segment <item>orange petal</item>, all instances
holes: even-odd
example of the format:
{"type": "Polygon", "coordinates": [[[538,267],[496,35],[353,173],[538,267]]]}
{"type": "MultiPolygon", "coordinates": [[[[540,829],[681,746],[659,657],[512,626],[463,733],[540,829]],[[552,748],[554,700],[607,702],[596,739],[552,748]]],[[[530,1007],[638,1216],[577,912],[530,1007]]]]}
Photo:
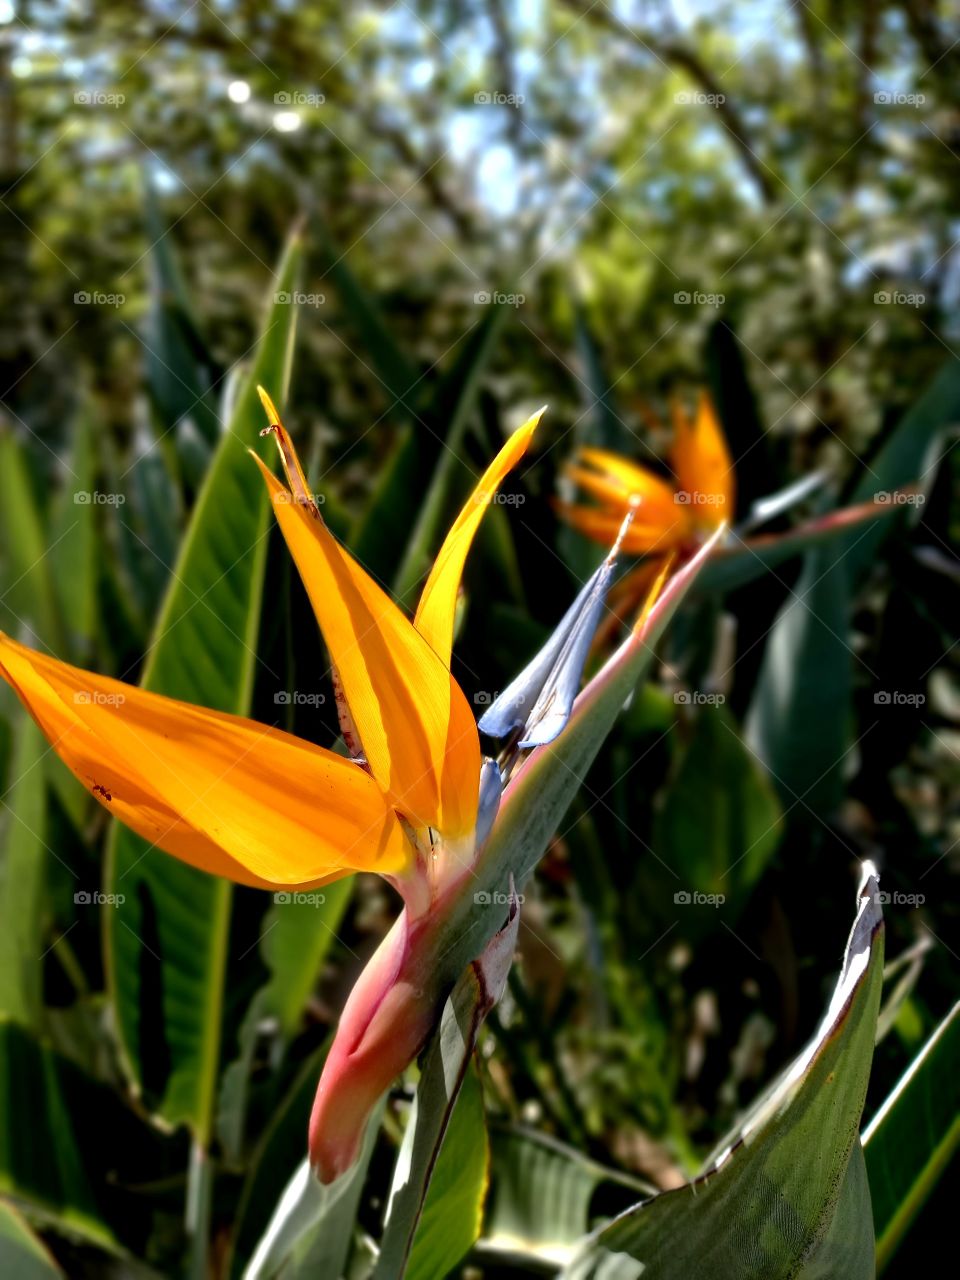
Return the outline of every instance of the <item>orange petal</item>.
{"type": "Polygon", "coordinates": [[[265,887],[317,885],[358,869],[396,875],[412,864],[415,852],[373,778],[350,761],[274,728],[164,697],[66,664],[24,647],[0,632],[0,673],[12,686],[64,762],[110,812],[151,843],[194,866],[244,884],[265,887]]]}
{"type": "MultiPolygon", "coordinates": [[[[303,579],[372,773],[397,810],[415,827],[432,827],[451,838],[472,831],[476,817],[480,769],[479,740],[472,711],[445,664],[393,602],[329,532],[314,503],[289,492],[254,454],[265,478],[279,525],[303,579]]],[[[295,455],[283,427],[275,423],[283,460],[295,455]]],[[[297,463],[291,482],[300,474],[297,463]]]]}
{"type": "Polygon", "coordinates": [[[608,470],[601,472],[569,463],[564,470],[566,478],[589,495],[597,499],[606,513],[613,518],[622,519],[633,499],[639,497],[640,505],[637,514],[641,524],[651,526],[671,523],[677,516],[674,491],[657,477],[638,467],[635,485],[628,487],[608,470]]]}
{"type": "Polygon", "coordinates": [[[645,519],[645,514],[655,509],[659,512],[665,512],[674,506],[674,489],[668,481],[647,468],[615,453],[601,449],[586,447],[578,451],[577,462],[621,485],[626,498],[637,494],[644,500],[640,512],[641,519],[645,519]]]}
{"type": "Polygon", "coordinates": [[[733,518],[735,498],[735,479],[733,465],[723,432],[709,396],[702,391],[695,418],[692,422],[678,403],[674,407],[675,437],[672,456],[678,491],[690,495],[693,512],[698,523],[714,526],[733,518]]]}
{"type": "Polygon", "coordinates": [[[472,541],[487,508],[504,478],[525,453],[546,407],[531,416],[506,442],[488,467],[445,538],[423,590],[414,620],[416,628],[449,667],[451,655],[457,597],[465,560],[472,541]]]}
{"type": "MultiPolygon", "coordinates": [[[[688,538],[690,530],[687,506],[679,505],[671,509],[662,523],[645,524],[638,518],[626,533],[622,544],[624,552],[635,555],[666,551],[688,538]]],[[[621,517],[598,508],[558,502],[553,505],[560,517],[586,536],[608,548],[615,542],[620,528],[621,517]]],[[[644,513],[641,505],[639,516],[644,513]]]]}

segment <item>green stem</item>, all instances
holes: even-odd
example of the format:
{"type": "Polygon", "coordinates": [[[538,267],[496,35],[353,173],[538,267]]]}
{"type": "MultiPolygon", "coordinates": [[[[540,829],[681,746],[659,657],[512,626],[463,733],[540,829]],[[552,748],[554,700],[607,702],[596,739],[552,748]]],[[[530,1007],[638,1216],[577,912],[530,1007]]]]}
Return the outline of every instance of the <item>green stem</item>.
{"type": "Polygon", "coordinates": [[[209,1280],[208,1258],[207,1254],[210,1231],[210,1223],[212,1199],[213,1171],[209,1155],[202,1143],[195,1137],[191,1146],[187,1185],[185,1225],[189,1243],[188,1266],[187,1274],[190,1280],[209,1280]]]}

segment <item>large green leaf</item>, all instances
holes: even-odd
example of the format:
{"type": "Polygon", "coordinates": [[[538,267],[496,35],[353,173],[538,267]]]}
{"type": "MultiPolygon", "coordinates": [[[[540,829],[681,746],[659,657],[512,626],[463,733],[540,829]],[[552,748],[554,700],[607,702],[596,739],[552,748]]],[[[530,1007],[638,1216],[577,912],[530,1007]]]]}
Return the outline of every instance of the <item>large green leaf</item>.
{"type": "Polygon", "coordinates": [[[10,1205],[0,1202],[0,1274],[22,1280],[57,1280],[64,1275],[40,1240],[35,1236],[26,1222],[10,1205]]]}
{"type": "Polygon", "coordinates": [[[864,1143],[877,1241],[877,1266],[881,1273],[897,1249],[921,1207],[954,1157],[960,1142],[960,1007],[959,1003],[936,1029],[866,1129],[864,1143]]]}
{"type": "MultiPolygon", "coordinates": [[[[10,430],[0,430],[0,628],[14,634],[30,631],[59,653],[63,646],[63,629],[53,584],[49,546],[25,455],[15,435],[10,430]]],[[[60,537],[70,536],[67,528],[60,537]]]]}
{"type": "Polygon", "coordinates": [[[350,1252],[356,1216],[367,1171],[373,1152],[383,1113],[382,1101],[369,1120],[360,1154],[350,1169],[329,1185],[321,1185],[305,1159],[286,1185],[268,1226],[244,1274],[244,1280],[316,1280],[320,1277],[340,1278],[350,1252]]]}
{"type": "MultiPolygon", "coordinates": [[[[157,1116],[170,1124],[187,1123],[203,1147],[210,1141],[219,1071],[231,886],[164,855],[124,828],[115,829],[107,867],[108,888],[125,901],[104,915],[110,993],[125,1063],[137,1089],[146,1095],[157,1116]]],[[[281,400],[286,391],[292,354],[295,307],[275,303],[269,313],[251,370],[207,473],[156,629],[142,683],[150,689],[229,712],[246,713],[251,699],[266,544],[268,508],[261,477],[246,451],[256,439],[260,410],[254,385],[261,381],[281,400]]],[[[273,288],[293,291],[301,254],[298,240],[289,246],[273,288]]]]}
{"type": "Polygon", "coordinates": [[[42,987],[44,894],[47,852],[46,833],[47,821],[44,761],[49,749],[36,723],[25,712],[17,717],[16,743],[2,801],[3,819],[0,841],[0,1012],[23,1024],[39,1028],[43,1012],[42,987]]]}
{"type": "Polygon", "coordinates": [[[708,1272],[733,1280],[873,1280],[874,1257],[869,1198],[858,1131],[869,1077],[882,983],[883,928],[874,868],[866,863],[859,892],[857,917],[848,941],[843,968],[826,1015],[814,1039],[759,1102],[706,1171],[692,1183],[639,1204],[590,1236],[563,1273],[566,1280],[636,1280],[641,1274],[654,1280],[684,1280],[708,1272]]]}
{"type": "MultiPolygon", "coordinates": [[[[412,608],[445,532],[444,523],[454,515],[451,509],[459,483],[466,479],[468,486],[473,478],[462,456],[464,437],[482,374],[505,316],[505,307],[493,306],[464,342],[463,351],[441,386],[437,401],[428,412],[434,429],[442,433],[443,445],[438,454],[433,474],[426,492],[418,495],[418,514],[394,583],[394,594],[401,603],[412,608]]],[[[405,495],[403,506],[408,506],[410,495],[405,495]]],[[[417,426],[413,429],[422,433],[425,428],[417,426]]]]}
{"type": "Polygon", "coordinates": [[[349,541],[357,557],[376,578],[395,583],[399,596],[410,596],[438,541],[439,526],[462,468],[459,453],[484,371],[503,320],[503,309],[495,306],[461,339],[459,351],[435,387],[421,381],[407,404],[410,420],[383,470],[368,507],[349,541]],[[413,529],[415,533],[409,550],[404,554],[413,529]]]}
{"type": "Polygon", "coordinates": [[[352,878],[344,878],[310,894],[278,893],[261,926],[260,950],[270,976],[251,1002],[239,1032],[240,1054],[224,1073],[217,1129],[226,1154],[231,1159],[241,1158],[250,1074],[261,1026],[270,1026],[275,1059],[279,1057],[298,1026],[324,960],[334,940],[352,891],[352,878]]]}
{"type": "Polygon", "coordinates": [[[798,807],[826,817],[839,803],[849,742],[852,707],[853,654],[847,637],[850,601],[846,566],[836,544],[807,551],[800,577],[777,616],[766,643],[763,660],[745,722],[745,740],[769,771],[787,809],[798,807]]]}
{"type": "Polygon", "coordinates": [[[778,844],[782,826],[780,806],[768,778],[743,743],[733,721],[723,706],[706,705],[697,713],[692,738],[666,791],[654,824],[653,844],[657,854],[679,875],[678,890],[687,894],[723,895],[728,909],[735,909],[763,871],[778,844]]]}
{"type": "Polygon", "coordinates": [[[408,1280],[430,1280],[447,1275],[466,1254],[480,1233],[483,1205],[486,1190],[489,1154],[485,1124],[483,1093],[477,1069],[472,1065],[466,1073],[434,1169],[406,1268],[401,1274],[408,1280]]]}
{"type": "Polygon", "coordinates": [[[112,1094],[90,1081],[71,1064],[34,1040],[25,1030],[0,1017],[0,1191],[67,1230],[109,1248],[115,1247],[113,1223],[120,1220],[115,1194],[110,1191],[106,1176],[105,1150],[116,1134],[119,1108],[112,1094]]]}
{"type": "Polygon", "coordinates": [[[620,1173],[603,1167],[578,1151],[542,1134],[520,1129],[494,1128],[491,1134],[491,1178],[483,1236],[477,1250],[481,1260],[501,1258],[532,1262],[542,1267],[559,1266],[568,1260],[574,1244],[587,1233],[596,1215],[595,1206],[601,1193],[609,1191],[614,1202],[625,1207],[640,1194],[650,1194],[654,1189],[620,1173]]]}
{"type": "MultiPolygon", "coordinates": [[[[147,340],[145,344],[147,385],[157,409],[163,434],[188,421],[194,424],[201,440],[211,449],[216,443],[219,429],[212,388],[217,378],[217,369],[199,329],[175,252],[169,226],[165,221],[150,180],[145,183],[145,221],[151,244],[148,257],[150,269],[150,309],[147,340]]],[[[199,479],[195,469],[191,479],[199,479]]]]}
{"type": "Polygon", "coordinates": [[[229,1260],[224,1270],[231,1280],[239,1280],[269,1224],[274,1209],[278,1187],[286,1186],[302,1163],[309,1118],[328,1045],[324,1044],[306,1060],[283,1099],[275,1108],[250,1163],[250,1167],[235,1212],[229,1260]]]}
{"type": "Polygon", "coordinates": [[[96,461],[93,436],[94,428],[92,408],[84,407],[77,417],[68,469],[69,478],[58,496],[51,518],[50,551],[53,584],[70,656],[80,663],[89,662],[96,630],[97,539],[96,518],[98,509],[96,483],[96,461]]]}
{"type": "MultiPolygon", "coordinates": [[[[903,488],[917,482],[928,484],[933,475],[924,475],[925,465],[934,468],[939,461],[936,451],[937,440],[946,429],[960,421],[960,361],[951,356],[945,363],[922,396],[912,405],[875,456],[869,460],[852,496],[853,503],[875,501],[879,494],[903,488]]],[[[874,560],[879,545],[889,528],[884,523],[870,529],[864,537],[854,533],[848,536],[849,555],[847,561],[847,570],[852,582],[857,582],[874,560]]]]}

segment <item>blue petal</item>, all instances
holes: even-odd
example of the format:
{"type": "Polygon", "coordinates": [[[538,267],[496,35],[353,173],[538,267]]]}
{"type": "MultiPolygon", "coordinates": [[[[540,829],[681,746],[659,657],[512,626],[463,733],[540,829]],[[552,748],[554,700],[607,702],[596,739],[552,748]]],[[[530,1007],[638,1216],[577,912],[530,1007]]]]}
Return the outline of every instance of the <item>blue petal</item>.
{"type": "Polygon", "coordinates": [[[518,746],[524,749],[545,744],[555,739],[565,726],[580,686],[584,665],[605,605],[605,601],[615,570],[615,548],[591,576],[579,593],[546,644],[528,665],[497,698],[477,723],[482,733],[503,739],[522,728],[518,746]]]}
{"type": "Polygon", "coordinates": [[[498,812],[502,791],[502,775],[496,760],[486,759],[481,767],[479,791],[479,799],[475,833],[476,848],[479,849],[486,841],[498,812]]]}

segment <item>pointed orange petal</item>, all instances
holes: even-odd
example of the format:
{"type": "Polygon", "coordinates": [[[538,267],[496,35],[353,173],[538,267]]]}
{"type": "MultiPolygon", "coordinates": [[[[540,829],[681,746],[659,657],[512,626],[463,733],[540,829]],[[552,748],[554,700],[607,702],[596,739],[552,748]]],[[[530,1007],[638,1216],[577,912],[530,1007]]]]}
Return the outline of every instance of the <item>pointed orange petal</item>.
{"type": "Polygon", "coordinates": [[[564,474],[572,483],[599,501],[605,513],[613,518],[622,519],[634,498],[641,499],[637,517],[641,524],[651,526],[671,523],[677,516],[674,491],[658,477],[640,467],[635,468],[634,483],[630,488],[608,470],[596,471],[586,465],[580,466],[573,463],[565,467],[564,474]]]}
{"type": "MultiPolygon", "coordinates": [[[[393,602],[330,533],[312,502],[306,503],[287,490],[254,454],[264,476],[278,521],[309,596],[372,773],[397,810],[416,827],[432,827],[451,837],[472,831],[476,817],[480,767],[479,739],[470,706],[443,662],[393,602]]],[[[290,443],[282,427],[277,429],[285,464],[290,443]]]]}
{"type": "Polygon", "coordinates": [[[689,494],[697,523],[714,526],[733,518],[735,498],[735,479],[733,465],[723,432],[709,396],[705,391],[700,396],[695,419],[691,422],[679,405],[675,405],[674,416],[676,432],[672,456],[678,491],[689,494]]]}
{"type": "Polygon", "coordinates": [[[241,883],[264,887],[316,885],[358,869],[393,875],[408,868],[415,854],[375,781],[359,767],[333,753],[266,725],[170,699],[69,665],[26,648],[0,632],[0,674],[12,686],[64,762],[110,812],[151,843],[194,866],[241,883]]]}
{"type": "Polygon", "coordinates": [[[464,565],[471,543],[486,510],[504,478],[525,453],[546,407],[531,416],[506,442],[488,467],[445,538],[423,590],[413,624],[448,667],[451,656],[456,602],[464,565]]]}
{"type": "Polygon", "coordinates": [[[585,447],[579,450],[576,461],[621,486],[627,499],[634,494],[640,496],[644,501],[640,514],[641,519],[645,518],[644,513],[651,510],[666,511],[674,506],[674,491],[669,481],[645,467],[615,453],[597,448],[585,447]]]}
{"type": "MultiPolygon", "coordinates": [[[[638,517],[625,535],[622,546],[625,553],[638,555],[668,550],[689,537],[688,508],[681,505],[672,509],[662,523],[642,524],[643,508],[638,512],[638,517]]],[[[598,508],[558,502],[553,505],[560,518],[591,539],[607,547],[612,546],[617,537],[622,517],[598,508]]]]}

